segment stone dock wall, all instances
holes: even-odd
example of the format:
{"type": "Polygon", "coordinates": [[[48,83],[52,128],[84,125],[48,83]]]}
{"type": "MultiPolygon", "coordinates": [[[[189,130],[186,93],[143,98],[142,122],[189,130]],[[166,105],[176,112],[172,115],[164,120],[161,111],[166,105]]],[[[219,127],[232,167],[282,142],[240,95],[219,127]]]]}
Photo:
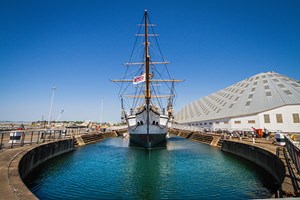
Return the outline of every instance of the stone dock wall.
{"type": "MultiPolygon", "coordinates": [[[[0,157],[1,164],[0,169],[3,173],[0,177],[2,181],[1,184],[1,192],[0,192],[5,199],[37,199],[28,189],[22,180],[30,173],[30,171],[45,161],[61,154],[74,150],[74,143],[75,139],[68,139],[66,140],[56,141],[41,145],[26,147],[18,149],[14,149],[1,152],[0,157]]],[[[283,162],[273,153],[262,148],[247,144],[221,139],[221,137],[217,135],[212,135],[208,137],[208,134],[196,132],[171,130],[170,133],[176,135],[196,141],[208,144],[212,146],[218,146],[221,150],[241,157],[251,161],[262,167],[272,174],[279,184],[282,184],[283,180],[286,175],[286,171],[283,162]]],[[[101,136],[95,135],[94,140],[103,139],[110,137],[116,137],[122,135],[123,131],[118,132],[109,132],[101,136]]]]}
{"type": "Polygon", "coordinates": [[[279,184],[282,184],[284,180],[286,173],[284,164],[280,159],[279,157],[265,149],[250,145],[231,141],[225,140],[222,144],[221,150],[238,156],[248,160],[254,163],[263,168],[267,171],[277,180],[279,184]]]}
{"type": "Polygon", "coordinates": [[[32,170],[39,165],[47,160],[70,151],[74,150],[74,144],[73,139],[66,139],[68,140],[64,140],[53,142],[39,146],[38,146],[31,150],[26,153],[21,159],[19,163],[19,172],[20,176],[22,179],[26,177],[30,172],[32,170]]]}
{"type": "Polygon", "coordinates": [[[25,200],[37,199],[34,194],[30,191],[24,183],[23,180],[30,172],[32,170],[39,165],[47,160],[70,151],[74,150],[74,146],[73,139],[68,139],[64,140],[55,141],[43,144],[38,144],[30,146],[25,146],[18,148],[8,149],[0,153],[0,192],[0,199],[12,200],[17,199],[27,199],[25,200]]]}
{"type": "MultiPolygon", "coordinates": [[[[70,139],[55,141],[44,144],[38,144],[30,146],[26,146],[3,151],[0,155],[0,172],[2,172],[0,175],[1,182],[0,183],[0,199],[12,200],[19,199],[24,199],[28,200],[37,199],[33,193],[26,186],[23,181],[33,169],[37,167],[42,163],[50,159],[68,152],[75,150],[76,138],[70,138],[70,139]]],[[[89,134],[94,138],[85,139],[87,143],[92,143],[100,141],[107,138],[113,137],[117,137],[119,135],[115,132],[104,132],[106,133],[94,134],[89,134]]]]}
{"type": "Polygon", "coordinates": [[[242,143],[237,141],[224,140],[220,135],[212,134],[182,130],[171,129],[169,133],[175,135],[192,140],[198,142],[204,143],[209,145],[219,147],[222,151],[233,154],[248,160],[256,164],[261,167],[267,171],[277,180],[280,185],[282,184],[284,180],[286,175],[286,171],[285,166],[282,160],[273,153],[272,152],[261,147],[259,147],[249,144],[242,143]]]}

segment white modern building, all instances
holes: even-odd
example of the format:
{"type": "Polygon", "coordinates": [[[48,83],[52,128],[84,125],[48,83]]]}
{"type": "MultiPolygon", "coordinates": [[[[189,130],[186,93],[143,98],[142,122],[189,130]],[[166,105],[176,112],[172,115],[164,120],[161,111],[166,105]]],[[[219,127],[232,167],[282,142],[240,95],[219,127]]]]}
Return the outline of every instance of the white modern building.
{"type": "Polygon", "coordinates": [[[180,124],[205,128],[212,130],[228,130],[232,131],[237,130],[249,131],[254,129],[267,129],[272,132],[279,130],[283,132],[294,133],[300,133],[300,82],[286,76],[273,72],[267,72],[258,74],[200,99],[190,103],[183,107],[175,116],[175,121],[180,124]]]}

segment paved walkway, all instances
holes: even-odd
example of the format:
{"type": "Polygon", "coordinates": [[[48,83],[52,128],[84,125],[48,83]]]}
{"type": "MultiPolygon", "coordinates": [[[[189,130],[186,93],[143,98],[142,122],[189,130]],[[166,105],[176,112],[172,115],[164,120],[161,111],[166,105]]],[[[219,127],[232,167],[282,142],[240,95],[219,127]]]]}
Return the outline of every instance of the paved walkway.
{"type": "Polygon", "coordinates": [[[0,199],[6,200],[25,199],[37,199],[27,188],[26,186],[21,179],[19,175],[18,166],[19,160],[21,155],[29,149],[33,148],[33,146],[24,146],[26,147],[22,147],[11,149],[4,149],[0,151],[0,199]]]}

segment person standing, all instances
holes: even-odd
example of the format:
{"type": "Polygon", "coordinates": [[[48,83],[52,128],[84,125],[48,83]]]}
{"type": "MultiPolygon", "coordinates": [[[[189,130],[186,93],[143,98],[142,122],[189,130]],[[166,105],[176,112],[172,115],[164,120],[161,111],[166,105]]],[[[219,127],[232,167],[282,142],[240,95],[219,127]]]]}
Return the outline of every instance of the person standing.
{"type": "Polygon", "coordinates": [[[269,133],[267,129],[265,127],[264,129],[266,138],[267,138],[268,141],[269,139],[269,133]]]}

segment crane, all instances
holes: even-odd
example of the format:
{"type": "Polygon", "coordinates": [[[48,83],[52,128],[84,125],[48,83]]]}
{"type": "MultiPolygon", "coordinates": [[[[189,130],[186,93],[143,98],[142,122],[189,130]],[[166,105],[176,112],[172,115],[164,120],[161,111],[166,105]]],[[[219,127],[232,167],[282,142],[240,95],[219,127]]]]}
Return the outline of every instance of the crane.
{"type": "Polygon", "coordinates": [[[65,110],[62,110],[56,120],[56,123],[60,118],[61,116],[64,111],[65,110]]]}

